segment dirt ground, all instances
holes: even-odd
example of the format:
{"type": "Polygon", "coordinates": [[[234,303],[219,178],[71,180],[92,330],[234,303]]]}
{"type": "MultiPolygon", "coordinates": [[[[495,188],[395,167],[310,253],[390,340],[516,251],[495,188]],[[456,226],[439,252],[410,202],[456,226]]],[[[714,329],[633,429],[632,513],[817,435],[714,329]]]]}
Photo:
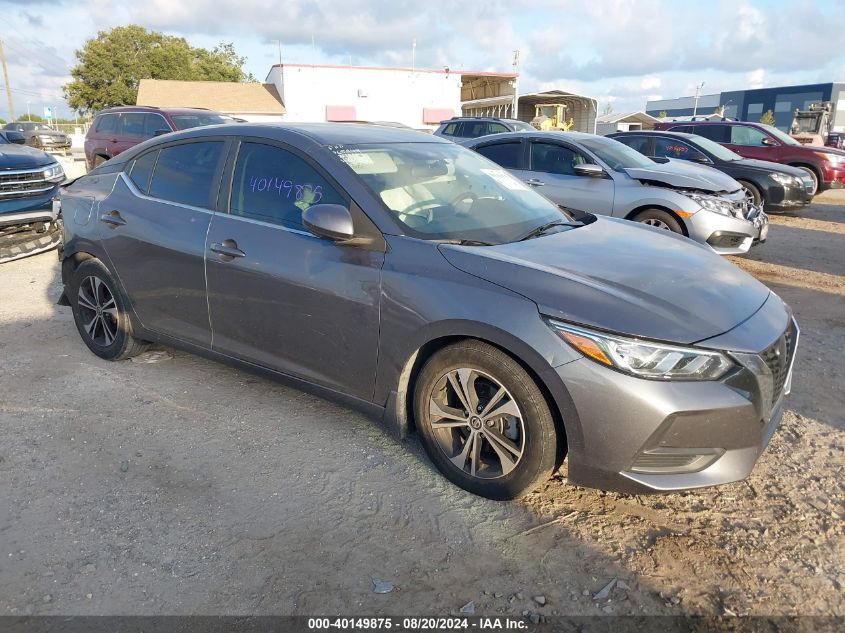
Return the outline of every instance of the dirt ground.
{"type": "Polygon", "coordinates": [[[453,614],[472,601],[476,614],[508,615],[673,614],[845,615],[845,493],[845,195],[824,195],[798,217],[774,217],[769,242],[735,263],[759,277],[793,306],[802,329],[793,393],[783,424],[748,481],[693,493],[642,497],[609,494],[567,485],[563,474],[521,502],[499,503],[474,497],[447,483],[428,462],[416,438],[400,444],[358,413],[259,377],[174,350],[121,363],[102,362],[86,350],[75,330],[69,309],[55,306],[61,286],[55,252],[3,265],[0,278],[0,614],[429,614],[453,614]],[[391,593],[374,593],[374,579],[394,583],[391,593]]]}

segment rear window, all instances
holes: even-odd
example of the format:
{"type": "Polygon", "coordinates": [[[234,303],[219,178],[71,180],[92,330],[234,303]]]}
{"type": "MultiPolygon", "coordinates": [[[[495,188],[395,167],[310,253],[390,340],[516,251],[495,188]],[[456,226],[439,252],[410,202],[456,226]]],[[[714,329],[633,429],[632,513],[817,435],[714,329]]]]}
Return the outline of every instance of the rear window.
{"type": "Polygon", "coordinates": [[[730,127],[726,125],[717,124],[713,125],[685,126],[689,129],[680,130],[676,129],[675,131],[683,131],[695,134],[719,143],[730,143],[730,127]]]}
{"type": "Polygon", "coordinates": [[[511,142],[509,143],[497,143],[483,146],[476,149],[477,152],[496,163],[506,168],[512,169],[516,169],[520,167],[520,157],[522,145],[518,142],[511,142]]]}
{"type": "Polygon", "coordinates": [[[159,152],[156,150],[144,154],[134,160],[129,173],[129,177],[142,193],[147,193],[149,185],[150,178],[152,174],[159,152]]]}
{"type": "Polygon", "coordinates": [[[113,134],[117,132],[118,124],[118,114],[107,114],[101,116],[95,129],[96,133],[102,133],[106,134],[111,133],[113,134]]]}
{"type": "Polygon", "coordinates": [[[456,133],[457,123],[448,123],[445,127],[441,133],[442,135],[447,136],[454,136],[456,133]]]}
{"type": "Polygon", "coordinates": [[[500,123],[488,123],[488,134],[505,133],[509,132],[507,127],[500,123]]]}
{"type": "Polygon", "coordinates": [[[199,207],[211,207],[213,194],[217,191],[217,182],[215,176],[224,145],[223,141],[206,141],[202,142],[188,143],[167,147],[161,150],[150,185],[149,192],[150,196],[173,202],[199,207]]]}

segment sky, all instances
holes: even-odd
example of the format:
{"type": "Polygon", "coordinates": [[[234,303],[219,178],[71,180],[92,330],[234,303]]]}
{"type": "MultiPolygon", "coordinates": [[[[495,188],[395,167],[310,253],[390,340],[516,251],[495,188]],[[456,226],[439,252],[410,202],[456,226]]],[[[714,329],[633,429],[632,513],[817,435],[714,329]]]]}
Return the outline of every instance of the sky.
{"type": "MultiPolygon", "coordinates": [[[[211,48],[219,42],[233,42],[238,53],[248,59],[245,68],[261,81],[277,61],[293,63],[412,66],[412,42],[416,40],[415,67],[484,71],[512,71],[513,51],[520,50],[520,92],[561,89],[597,98],[602,113],[608,104],[618,113],[645,109],[646,100],[692,95],[695,85],[705,82],[702,94],[749,88],[845,80],[845,2],[838,0],[488,0],[476,2],[393,0],[0,0],[0,37],[4,44],[16,114],[43,114],[44,105],[52,105],[56,116],[73,116],[62,96],[62,85],[69,81],[77,50],[98,31],[132,23],[185,38],[193,45],[211,48]]],[[[5,87],[0,85],[0,118],[9,119],[5,87]]]]}

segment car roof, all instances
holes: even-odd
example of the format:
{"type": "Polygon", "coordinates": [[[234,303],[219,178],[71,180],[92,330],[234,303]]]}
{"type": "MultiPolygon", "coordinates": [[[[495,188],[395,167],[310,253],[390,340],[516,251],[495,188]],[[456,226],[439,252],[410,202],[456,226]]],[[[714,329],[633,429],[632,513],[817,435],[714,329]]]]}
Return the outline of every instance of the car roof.
{"type": "Polygon", "coordinates": [[[575,132],[547,131],[518,131],[514,132],[500,133],[478,137],[463,144],[469,146],[477,143],[491,141],[498,141],[513,138],[526,138],[548,140],[563,140],[577,143],[582,140],[608,138],[589,133],[575,132]]]}
{"type": "Polygon", "coordinates": [[[225,114],[223,113],[205,108],[179,107],[162,107],[134,105],[128,105],[126,106],[116,106],[100,110],[97,114],[115,113],[124,112],[146,112],[157,113],[180,114],[225,114]]]}

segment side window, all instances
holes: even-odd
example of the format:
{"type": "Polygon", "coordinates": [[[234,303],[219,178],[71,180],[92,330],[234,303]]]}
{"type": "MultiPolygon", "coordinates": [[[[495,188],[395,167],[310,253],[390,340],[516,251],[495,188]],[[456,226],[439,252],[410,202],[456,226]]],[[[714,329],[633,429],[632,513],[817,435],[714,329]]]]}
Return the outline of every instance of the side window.
{"type": "Polygon", "coordinates": [[[510,142],[506,143],[496,143],[483,146],[476,149],[477,152],[482,155],[505,168],[512,169],[519,169],[521,165],[520,157],[522,149],[522,144],[518,142],[510,142]]]}
{"type": "Polygon", "coordinates": [[[648,137],[640,136],[622,136],[613,138],[618,141],[626,145],[644,155],[649,156],[653,156],[654,154],[650,148],[650,140],[648,137]]]}
{"type": "Polygon", "coordinates": [[[731,126],[731,132],[730,143],[735,145],[750,146],[763,146],[763,139],[768,137],[765,133],[755,127],[738,126],[731,126]]]}
{"type": "Polygon", "coordinates": [[[476,138],[487,134],[488,124],[482,121],[468,121],[463,123],[461,134],[462,137],[471,138],[476,138]]]}
{"type": "Polygon", "coordinates": [[[655,150],[654,155],[660,157],[707,162],[709,162],[705,155],[696,149],[684,142],[674,139],[661,137],[654,139],[655,145],[655,150]]]}
{"type": "Polygon", "coordinates": [[[152,138],[158,130],[163,130],[170,131],[170,128],[165,119],[161,115],[152,113],[143,114],[144,122],[143,136],[146,138],[152,138]]]}
{"type": "Polygon", "coordinates": [[[245,142],[241,145],[234,171],[230,205],[230,214],[277,224],[294,229],[303,229],[301,213],[313,204],[322,203],[342,204],[347,207],[347,202],[313,167],[300,157],[282,148],[258,143],[245,142]]]}
{"type": "Polygon", "coordinates": [[[159,153],[159,150],[148,152],[137,158],[133,162],[129,173],[129,177],[142,193],[147,193],[151,176],[159,153]]]}
{"type": "Polygon", "coordinates": [[[454,136],[456,132],[457,123],[450,123],[446,125],[441,134],[445,136],[454,136]]]}
{"type": "Polygon", "coordinates": [[[551,143],[533,142],[531,146],[531,170],[547,173],[576,176],[574,169],[575,165],[591,162],[582,155],[567,147],[551,143]]]}
{"type": "Polygon", "coordinates": [[[134,136],[139,137],[143,136],[144,130],[144,114],[136,112],[127,112],[122,115],[123,124],[122,129],[122,134],[128,136],[134,136]]]}
{"type": "Polygon", "coordinates": [[[701,125],[695,126],[693,133],[704,137],[719,143],[730,143],[730,126],[718,124],[714,125],[701,125]]]}
{"type": "Polygon", "coordinates": [[[223,141],[204,141],[170,146],[161,150],[150,185],[149,192],[150,196],[173,202],[199,207],[211,207],[212,196],[217,190],[217,183],[215,176],[224,145],[223,141]]]}
{"type": "Polygon", "coordinates": [[[107,114],[101,116],[96,128],[96,133],[111,134],[115,134],[117,130],[118,115],[114,114],[107,114]]]}
{"type": "Polygon", "coordinates": [[[492,122],[488,124],[488,134],[504,133],[509,132],[508,128],[500,123],[492,122]]]}

